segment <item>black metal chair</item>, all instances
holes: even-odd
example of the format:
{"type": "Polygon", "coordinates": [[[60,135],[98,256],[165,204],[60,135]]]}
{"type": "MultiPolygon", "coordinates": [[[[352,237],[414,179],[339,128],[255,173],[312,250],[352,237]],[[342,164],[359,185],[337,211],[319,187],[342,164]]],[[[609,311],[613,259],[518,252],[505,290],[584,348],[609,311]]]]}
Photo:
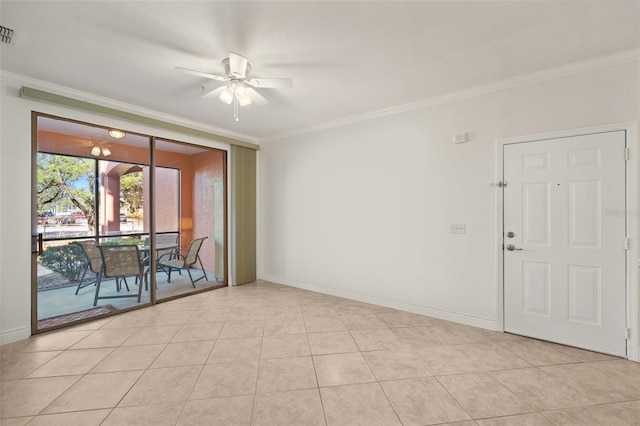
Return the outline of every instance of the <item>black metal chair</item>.
{"type": "Polygon", "coordinates": [[[175,270],[178,271],[184,269],[188,272],[193,288],[195,288],[195,283],[203,279],[208,280],[207,276],[199,256],[200,249],[204,241],[207,237],[201,237],[193,240],[184,254],[175,252],[171,253],[167,253],[161,256],[157,260],[157,264],[165,270],[168,274],[168,281],[170,284],[171,276],[171,272],[175,270]],[[200,265],[200,268],[204,275],[194,280],[191,272],[191,268],[197,261],[200,265]]]}

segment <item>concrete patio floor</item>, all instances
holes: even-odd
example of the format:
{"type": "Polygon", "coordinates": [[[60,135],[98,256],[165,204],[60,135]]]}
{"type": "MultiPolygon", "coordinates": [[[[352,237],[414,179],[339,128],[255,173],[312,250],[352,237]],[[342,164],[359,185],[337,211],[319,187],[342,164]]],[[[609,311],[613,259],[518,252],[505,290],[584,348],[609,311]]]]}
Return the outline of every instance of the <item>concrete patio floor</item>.
{"type": "MultiPolygon", "coordinates": [[[[38,320],[40,320],[94,308],[93,303],[96,286],[90,285],[84,287],[75,295],[77,285],[47,290],[38,292],[38,320]]],[[[167,283],[167,275],[163,272],[156,273],[157,295],[158,300],[188,293],[205,288],[221,285],[215,281],[215,271],[206,271],[209,281],[201,280],[195,283],[197,289],[193,288],[186,271],[182,271],[182,276],[175,272],[171,275],[171,283],[167,283]]],[[[150,303],[150,291],[143,289],[141,300],[138,304],[136,297],[99,299],[96,307],[111,305],[119,310],[150,303]]],[[[115,280],[111,279],[102,282],[100,290],[100,297],[116,295],[137,295],[138,285],[134,284],[135,278],[127,278],[129,292],[123,283],[120,293],[116,291],[115,280]]],[[[203,275],[201,270],[191,270],[195,279],[203,275]]]]}

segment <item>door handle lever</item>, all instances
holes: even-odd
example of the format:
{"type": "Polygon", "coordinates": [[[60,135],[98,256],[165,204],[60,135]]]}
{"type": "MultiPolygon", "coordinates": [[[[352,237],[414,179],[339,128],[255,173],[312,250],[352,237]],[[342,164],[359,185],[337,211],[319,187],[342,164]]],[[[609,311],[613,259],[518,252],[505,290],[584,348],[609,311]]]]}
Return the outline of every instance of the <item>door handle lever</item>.
{"type": "Polygon", "coordinates": [[[43,233],[39,233],[36,235],[32,235],[31,240],[31,253],[34,254],[42,255],[43,251],[43,233]]]}
{"type": "Polygon", "coordinates": [[[512,251],[516,250],[519,251],[524,249],[520,248],[517,248],[512,244],[510,244],[506,246],[506,248],[508,251],[512,251]]]}

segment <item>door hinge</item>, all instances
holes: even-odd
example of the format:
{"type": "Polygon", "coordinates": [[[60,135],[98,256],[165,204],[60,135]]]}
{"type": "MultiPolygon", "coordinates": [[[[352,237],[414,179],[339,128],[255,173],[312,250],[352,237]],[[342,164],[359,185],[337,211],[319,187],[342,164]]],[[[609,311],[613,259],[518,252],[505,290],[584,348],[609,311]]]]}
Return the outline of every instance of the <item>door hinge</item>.
{"type": "Polygon", "coordinates": [[[631,331],[630,327],[625,327],[625,338],[626,340],[630,340],[631,338],[631,331]]]}
{"type": "Polygon", "coordinates": [[[496,184],[496,186],[497,186],[501,188],[507,187],[507,182],[505,181],[501,181],[496,184]]]}
{"type": "Polygon", "coordinates": [[[626,160],[630,160],[630,147],[625,147],[624,151],[625,159],[626,160]]]}
{"type": "Polygon", "coordinates": [[[624,241],[624,249],[626,250],[630,250],[630,246],[631,240],[630,238],[625,238],[624,241]]]}

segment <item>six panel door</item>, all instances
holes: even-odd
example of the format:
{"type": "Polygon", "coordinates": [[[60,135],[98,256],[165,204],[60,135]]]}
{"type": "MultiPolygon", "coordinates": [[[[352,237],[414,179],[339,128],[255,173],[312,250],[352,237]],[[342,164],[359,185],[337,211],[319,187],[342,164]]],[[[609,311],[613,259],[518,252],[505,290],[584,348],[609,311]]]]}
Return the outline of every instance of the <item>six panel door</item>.
{"type": "Polygon", "coordinates": [[[505,331],[568,345],[626,357],[625,322],[626,290],[626,263],[625,240],[626,233],[625,174],[625,131],[603,133],[504,145],[504,176],[507,186],[504,190],[504,299],[505,331]]]}

